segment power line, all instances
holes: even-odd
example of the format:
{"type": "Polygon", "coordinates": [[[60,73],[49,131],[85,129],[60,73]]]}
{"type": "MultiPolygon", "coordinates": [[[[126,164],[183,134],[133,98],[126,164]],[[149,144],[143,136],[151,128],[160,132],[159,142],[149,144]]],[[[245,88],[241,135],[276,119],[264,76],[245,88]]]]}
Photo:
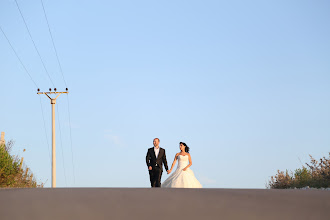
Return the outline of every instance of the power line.
{"type": "Polygon", "coordinates": [[[47,69],[41,56],[38,49],[37,48],[35,43],[33,39],[29,29],[26,22],[24,17],[22,13],[18,4],[17,0],[15,0],[17,7],[24,22],[26,28],[28,32],[32,42],[33,42],[34,47],[38,55],[45,70],[53,86],[55,87],[55,86],[49,74],[47,69]]]}
{"type": "Polygon", "coordinates": [[[44,5],[42,0],[41,1],[41,2],[44,13],[48,28],[51,38],[53,46],[56,56],[57,60],[62,76],[64,82],[66,87],[67,87],[67,84],[65,80],[63,72],[61,63],[60,62],[56,47],[54,41],[52,33],[50,27],[47,16],[44,5]]]}
{"type": "Polygon", "coordinates": [[[73,171],[74,183],[75,185],[75,174],[74,170],[75,170],[74,164],[73,153],[73,149],[72,145],[73,147],[72,140],[72,135],[71,126],[72,128],[71,123],[71,119],[70,114],[71,116],[70,112],[69,101],[68,93],[67,95],[68,109],[69,119],[70,137],[71,149],[72,159],[73,171]]]}
{"type": "Polygon", "coordinates": [[[60,142],[62,154],[62,161],[64,172],[65,182],[66,187],[67,185],[66,171],[64,161],[63,144],[62,141],[61,129],[60,118],[58,108],[58,106],[56,106],[57,110],[57,116],[59,125],[58,128],[59,126],[60,136],[60,142]]]}
{"type": "Polygon", "coordinates": [[[28,75],[29,77],[36,87],[37,89],[38,87],[36,83],[33,79],[29,72],[18,55],[16,51],[9,40],[5,33],[1,27],[0,25],[0,27],[1,31],[5,37],[8,43],[18,59],[23,67],[25,71],[28,75]]]}
{"type": "Polygon", "coordinates": [[[48,148],[48,150],[50,162],[51,163],[50,149],[49,144],[47,132],[46,127],[46,125],[44,117],[44,113],[42,105],[41,97],[39,95],[40,100],[40,104],[42,113],[43,122],[44,128],[46,139],[47,144],[48,148]]]}

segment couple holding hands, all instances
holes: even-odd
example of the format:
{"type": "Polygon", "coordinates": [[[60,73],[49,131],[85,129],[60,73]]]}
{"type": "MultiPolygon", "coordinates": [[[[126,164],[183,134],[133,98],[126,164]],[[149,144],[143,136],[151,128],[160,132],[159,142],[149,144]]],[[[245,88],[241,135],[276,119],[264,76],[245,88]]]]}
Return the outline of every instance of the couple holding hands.
{"type": "Polygon", "coordinates": [[[202,186],[195,176],[193,172],[190,168],[192,164],[191,157],[189,153],[189,147],[184,143],[180,141],[180,152],[176,154],[170,170],[168,168],[166,156],[165,149],[159,147],[160,140],[156,137],[153,141],[154,147],[148,149],[146,157],[146,163],[148,167],[150,179],[151,187],[174,188],[202,188],[202,186]],[[163,163],[168,175],[171,173],[177,161],[178,161],[178,165],[175,171],[161,184],[161,178],[163,170],[163,163]]]}

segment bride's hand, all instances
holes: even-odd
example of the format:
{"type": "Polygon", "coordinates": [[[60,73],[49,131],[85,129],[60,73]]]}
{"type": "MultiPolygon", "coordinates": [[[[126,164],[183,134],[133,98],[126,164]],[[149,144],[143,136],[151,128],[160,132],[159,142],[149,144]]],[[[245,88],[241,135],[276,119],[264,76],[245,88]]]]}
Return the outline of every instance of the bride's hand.
{"type": "Polygon", "coordinates": [[[188,168],[184,168],[183,171],[186,171],[187,169],[188,168]]]}
{"type": "Polygon", "coordinates": [[[167,173],[168,174],[170,174],[172,170],[168,170],[167,173]]]}

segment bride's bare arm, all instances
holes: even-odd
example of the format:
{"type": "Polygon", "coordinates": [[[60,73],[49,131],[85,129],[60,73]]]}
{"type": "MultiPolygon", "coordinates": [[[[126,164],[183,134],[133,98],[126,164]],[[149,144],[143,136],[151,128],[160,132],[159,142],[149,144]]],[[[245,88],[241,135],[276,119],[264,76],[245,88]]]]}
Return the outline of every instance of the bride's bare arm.
{"type": "Polygon", "coordinates": [[[185,171],[192,165],[192,162],[190,154],[188,152],[189,164],[182,170],[185,171]]]}
{"type": "Polygon", "coordinates": [[[170,170],[169,169],[168,174],[171,173],[172,170],[176,163],[177,158],[179,153],[178,152],[175,156],[175,157],[170,170]]]}

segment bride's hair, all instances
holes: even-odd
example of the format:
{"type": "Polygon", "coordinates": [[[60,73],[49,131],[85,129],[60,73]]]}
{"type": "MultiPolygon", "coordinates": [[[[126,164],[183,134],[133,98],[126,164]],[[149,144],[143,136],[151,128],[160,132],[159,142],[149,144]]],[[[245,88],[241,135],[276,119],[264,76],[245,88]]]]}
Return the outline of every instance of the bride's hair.
{"type": "Polygon", "coordinates": [[[180,145],[183,144],[181,145],[185,146],[185,152],[189,153],[189,149],[191,149],[185,144],[187,143],[181,142],[180,141],[180,145]]]}

